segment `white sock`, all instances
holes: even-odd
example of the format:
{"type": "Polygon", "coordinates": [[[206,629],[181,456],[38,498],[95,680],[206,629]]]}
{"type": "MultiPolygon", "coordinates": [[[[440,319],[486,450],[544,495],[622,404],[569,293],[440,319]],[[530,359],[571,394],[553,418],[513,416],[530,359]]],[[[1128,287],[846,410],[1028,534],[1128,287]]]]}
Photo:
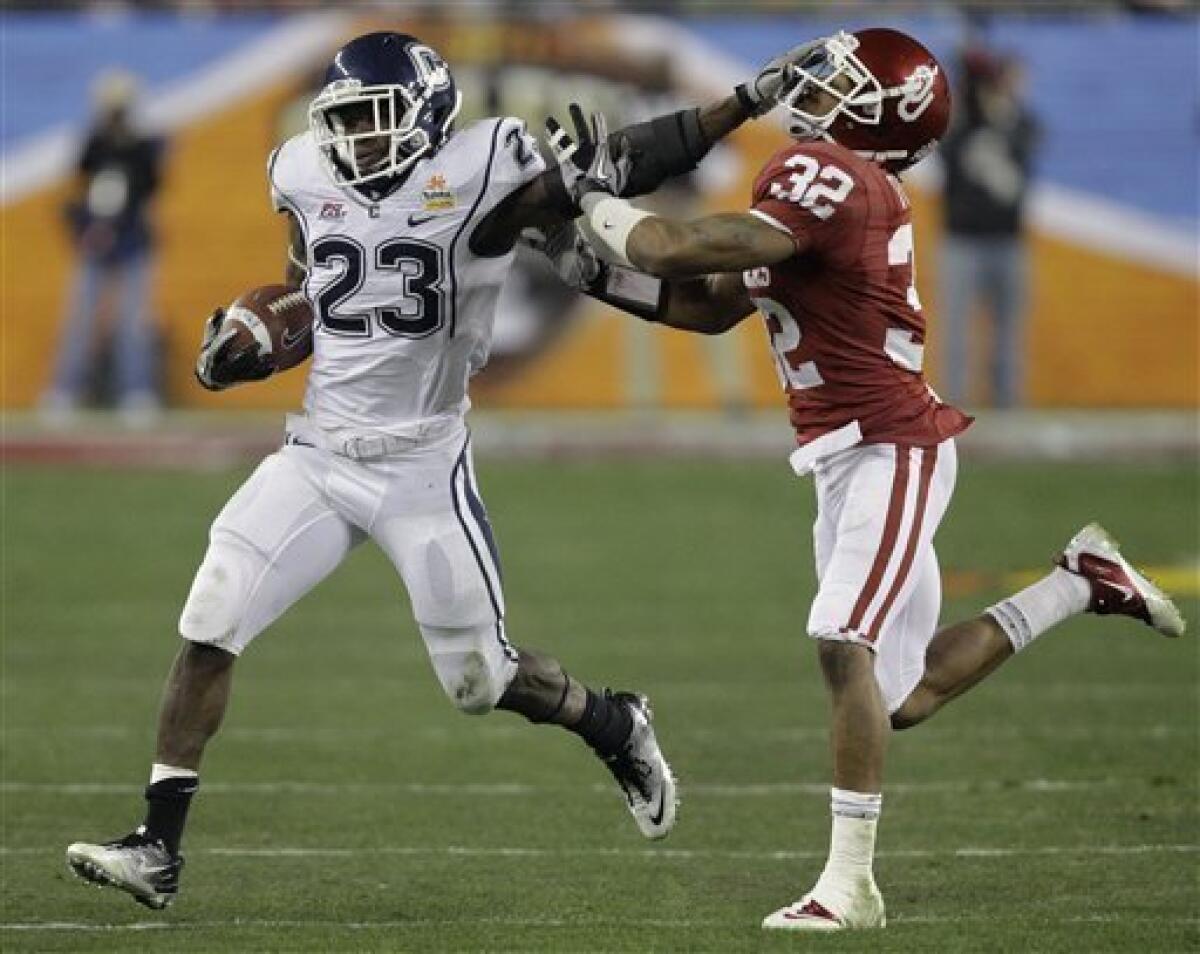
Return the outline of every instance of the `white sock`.
{"type": "Polygon", "coordinates": [[[194,770],[158,763],[153,763],[151,773],[150,782],[151,786],[163,780],[171,778],[198,778],[198,773],[194,770]]]}
{"type": "Polygon", "coordinates": [[[881,810],[882,794],[864,793],[831,788],[832,831],[829,856],[824,870],[813,893],[833,901],[840,911],[845,888],[864,878],[873,879],[872,873],[877,823],[881,810]]]}
{"type": "Polygon", "coordinates": [[[1061,622],[1086,610],[1091,598],[1091,587],[1085,579],[1057,566],[1045,577],[1015,594],[990,607],[986,611],[1006,633],[1016,653],[1025,648],[1039,635],[1061,622]]]}

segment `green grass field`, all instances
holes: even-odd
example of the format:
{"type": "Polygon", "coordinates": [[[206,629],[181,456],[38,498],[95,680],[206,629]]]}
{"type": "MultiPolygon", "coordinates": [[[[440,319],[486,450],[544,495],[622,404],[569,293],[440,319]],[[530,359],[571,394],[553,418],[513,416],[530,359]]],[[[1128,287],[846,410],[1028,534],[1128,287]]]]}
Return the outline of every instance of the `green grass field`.
{"type": "MultiPolygon", "coordinates": [[[[10,469],[4,510],[3,677],[3,950],[306,951],[1179,951],[1199,948],[1197,662],[1194,637],[1171,643],[1126,620],[1076,619],[925,726],[893,739],[877,870],[892,924],[883,934],[809,938],[763,935],[760,918],[806,889],[824,861],[828,824],[824,694],[804,626],[813,584],[810,541],[811,493],[778,462],[525,463],[483,460],[479,472],[503,552],[514,641],[553,652],[585,681],[646,690],[656,709],[660,738],[683,780],[678,829],[660,848],[640,840],[604,770],[569,735],[506,715],[462,716],[440,695],[398,582],[382,555],[366,547],[255,644],[239,665],[232,710],[208,757],[185,848],[188,860],[179,901],[161,916],[73,878],[61,861],[68,841],[121,834],[139,820],[161,678],[176,648],[174,626],[212,516],[243,476],[10,469]]],[[[957,497],[938,539],[943,565],[958,572],[1040,568],[1081,523],[1098,516],[1145,563],[1195,566],[1198,516],[1194,474],[1184,466],[976,465],[965,459],[957,497]]],[[[945,603],[946,619],[973,613],[1001,593],[956,591],[945,603]]],[[[1193,622],[1199,614],[1194,589],[1181,605],[1193,622]]]]}

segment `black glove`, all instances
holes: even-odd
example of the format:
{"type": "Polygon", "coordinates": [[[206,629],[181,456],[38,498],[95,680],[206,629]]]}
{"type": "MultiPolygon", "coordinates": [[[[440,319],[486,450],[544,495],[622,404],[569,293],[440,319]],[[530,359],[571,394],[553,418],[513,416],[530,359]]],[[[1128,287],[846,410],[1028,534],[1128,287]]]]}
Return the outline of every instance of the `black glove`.
{"type": "Polygon", "coordinates": [[[256,340],[250,345],[234,349],[234,341],[239,328],[226,320],[226,311],[222,308],[217,308],[205,323],[202,341],[195,367],[195,374],[201,386],[211,391],[220,391],[238,383],[263,379],[271,375],[275,369],[272,361],[261,354],[261,344],[256,340]]]}

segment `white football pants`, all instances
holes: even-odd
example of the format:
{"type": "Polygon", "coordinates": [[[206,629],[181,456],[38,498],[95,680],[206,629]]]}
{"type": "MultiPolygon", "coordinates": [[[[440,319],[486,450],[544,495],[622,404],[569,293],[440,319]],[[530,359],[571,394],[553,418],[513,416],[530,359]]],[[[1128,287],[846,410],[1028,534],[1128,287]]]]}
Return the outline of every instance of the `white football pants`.
{"type": "Polygon", "coordinates": [[[198,571],[180,619],[181,636],[238,654],[261,632],[341,563],[353,548],[369,536],[383,549],[401,575],[433,664],[446,693],[465,712],[485,712],[495,704],[515,675],[517,655],[504,634],[504,607],[498,558],[489,522],[476,485],[469,436],[463,422],[432,437],[413,440],[376,459],[356,460],[309,443],[316,434],[289,434],[288,443],[265,460],[231,498],[212,525],[208,550],[198,571]]]}
{"type": "Polygon", "coordinates": [[[875,672],[888,712],[896,711],[923,675],[926,649],[936,630],[941,606],[941,580],[932,539],[951,500],[956,480],[957,458],[953,439],[925,448],[891,444],[861,444],[819,460],[814,468],[818,509],[813,533],[819,590],[810,610],[808,633],[815,638],[851,641],[868,646],[875,652],[875,672]]]}

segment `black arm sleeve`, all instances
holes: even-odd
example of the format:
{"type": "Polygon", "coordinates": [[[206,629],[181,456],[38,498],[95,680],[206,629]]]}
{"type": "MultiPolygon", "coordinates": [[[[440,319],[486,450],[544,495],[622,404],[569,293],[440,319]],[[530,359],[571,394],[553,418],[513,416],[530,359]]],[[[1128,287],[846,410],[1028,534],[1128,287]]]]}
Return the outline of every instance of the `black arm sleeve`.
{"type": "Polygon", "coordinates": [[[620,129],[610,135],[610,146],[616,148],[620,141],[632,160],[632,171],[627,185],[622,193],[622,197],[635,197],[654,191],[665,179],[693,171],[712,147],[701,130],[698,107],[661,116],[620,129]]]}
{"type": "MultiPolygon", "coordinates": [[[[701,128],[698,107],[661,116],[617,130],[609,136],[610,148],[626,150],[631,160],[631,174],[621,197],[635,197],[653,192],[665,179],[693,171],[711,148],[701,128]]],[[[555,165],[504,199],[478,223],[469,240],[473,254],[487,257],[505,254],[512,246],[521,227],[539,224],[530,220],[529,210],[534,209],[566,221],[578,216],[579,212],[565,186],[559,168],[555,165]]],[[[577,155],[576,162],[584,161],[577,155]]]]}

